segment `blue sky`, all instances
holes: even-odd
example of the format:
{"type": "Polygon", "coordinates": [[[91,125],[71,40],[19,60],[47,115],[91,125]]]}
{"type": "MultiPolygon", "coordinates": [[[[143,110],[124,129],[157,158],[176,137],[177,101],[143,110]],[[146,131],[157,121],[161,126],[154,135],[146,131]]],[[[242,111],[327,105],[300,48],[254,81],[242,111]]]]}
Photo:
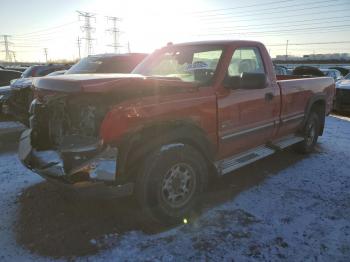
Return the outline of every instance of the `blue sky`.
{"type": "MultiPolygon", "coordinates": [[[[292,1],[280,0],[268,0],[264,1],[250,0],[243,1],[185,0],[170,1],[164,0],[139,1],[133,0],[124,1],[114,0],[76,0],[72,1],[62,0],[58,1],[46,0],[15,0],[7,1],[2,0],[0,12],[1,21],[0,28],[0,35],[5,34],[11,35],[11,50],[15,51],[17,60],[45,61],[44,48],[47,48],[49,59],[76,59],[78,55],[77,38],[85,36],[80,27],[84,22],[78,20],[77,10],[96,13],[96,19],[91,22],[96,29],[92,35],[96,39],[93,43],[93,53],[113,52],[113,48],[107,45],[112,41],[111,34],[105,31],[111,26],[107,22],[106,16],[115,16],[123,18],[119,25],[122,32],[120,36],[121,52],[126,52],[128,41],[133,52],[150,52],[170,41],[179,42],[212,39],[247,39],[261,41],[266,44],[272,56],[285,53],[285,42],[289,40],[289,55],[298,55],[316,53],[350,53],[350,0],[296,0],[292,1]],[[296,45],[304,43],[316,43],[305,45],[296,45]],[[328,42],[345,42],[330,44],[328,42]]],[[[86,55],[85,44],[83,40],[81,50],[82,56],[86,55]]],[[[4,59],[4,52],[1,52],[0,59],[4,59]]]]}

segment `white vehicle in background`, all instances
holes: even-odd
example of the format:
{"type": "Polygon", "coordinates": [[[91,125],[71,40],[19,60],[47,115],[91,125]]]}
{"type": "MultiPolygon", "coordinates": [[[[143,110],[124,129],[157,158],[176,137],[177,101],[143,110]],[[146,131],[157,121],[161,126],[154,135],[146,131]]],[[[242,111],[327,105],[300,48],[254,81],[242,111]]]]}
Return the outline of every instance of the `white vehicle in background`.
{"type": "Polygon", "coordinates": [[[328,77],[332,77],[334,80],[336,82],[342,79],[343,78],[341,72],[335,69],[320,69],[324,74],[324,75],[328,77]]]}
{"type": "Polygon", "coordinates": [[[334,104],[333,106],[334,110],[343,112],[345,111],[350,112],[350,73],[341,80],[337,82],[336,83],[336,92],[334,104]]]}

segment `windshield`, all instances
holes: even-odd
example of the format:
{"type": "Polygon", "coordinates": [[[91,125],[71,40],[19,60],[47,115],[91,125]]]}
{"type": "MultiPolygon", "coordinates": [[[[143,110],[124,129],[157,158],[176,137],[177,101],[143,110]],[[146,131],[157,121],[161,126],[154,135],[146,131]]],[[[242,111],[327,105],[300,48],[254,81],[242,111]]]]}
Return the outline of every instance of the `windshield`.
{"type": "Polygon", "coordinates": [[[350,80],[350,73],[348,74],[344,77],[345,78],[343,79],[350,80]]]}
{"type": "Polygon", "coordinates": [[[27,78],[35,76],[36,68],[35,66],[30,66],[32,67],[28,67],[22,74],[21,77],[23,78],[27,78]]]}
{"type": "Polygon", "coordinates": [[[140,61],[143,57],[143,56],[137,59],[127,56],[118,56],[106,57],[90,56],[92,57],[87,57],[81,60],[66,72],[65,74],[79,74],[102,73],[130,73],[140,61]]]}
{"type": "Polygon", "coordinates": [[[149,57],[136,68],[133,73],[147,76],[162,77],[176,78],[186,82],[190,82],[207,83],[211,81],[215,72],[220,58],[223,52],[223,47],[221,47],[210,45],[188,45],[186,46],[172,46],[159,50],[149,57]]]}

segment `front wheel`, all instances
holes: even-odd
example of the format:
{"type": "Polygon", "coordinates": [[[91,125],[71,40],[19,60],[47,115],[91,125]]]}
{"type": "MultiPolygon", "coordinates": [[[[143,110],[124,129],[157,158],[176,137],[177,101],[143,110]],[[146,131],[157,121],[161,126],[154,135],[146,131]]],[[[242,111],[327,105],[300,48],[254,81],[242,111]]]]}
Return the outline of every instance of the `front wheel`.
{"type": "Polygon", "coordinates": [[[313,112],[311,112],[307,121],[304,128],[303,132],[304,140],[300,143],[297,146],[297,151],[301,153],[308,153],[312,152],[317,142],[319,134],[320,124],[320,119],[317,113],[313,112]]]}
{"type": "Polygon", "coordinates": [[[191,146],[182,144],[166,145],[155,152],[145,159],[144,168],[140,170],[138,178],[136,191],[139,202],[147,218],[159,224],[168,225],[177,223],[194,214],[200,196],[206,187],[208,175],[207,166],[204,159],[200,153],[191,146]]]}

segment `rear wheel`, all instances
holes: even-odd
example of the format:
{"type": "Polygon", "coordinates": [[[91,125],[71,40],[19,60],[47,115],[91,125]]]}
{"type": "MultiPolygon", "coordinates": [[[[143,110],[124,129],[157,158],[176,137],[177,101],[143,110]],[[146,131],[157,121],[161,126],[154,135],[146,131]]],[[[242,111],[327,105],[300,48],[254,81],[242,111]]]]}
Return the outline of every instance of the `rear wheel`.
{"type": "Polygon", "coordinates": [[[317,142],[318,136],[319,136],[320,124],[320,120],[319,115],[315,112],[311,112],[305,125],[303,132],[304,140],[300,143],[297,146],[297,151],[301,153],[308,153],[312,152],[317,142]]]}
{"type": "Polygon", "coordinates": [[[179,144],[171,146],[164,146],[145,159],[144,167],[140,170],[137,182],[137,196],[143,210],[148,219],[158,224],[169,225],[180,222],[185,218],[192,216],[195,212],[200,195],[206,189],[208,173],[205,161],[200,153],[195,149],[188,145],[179,144]]]}

